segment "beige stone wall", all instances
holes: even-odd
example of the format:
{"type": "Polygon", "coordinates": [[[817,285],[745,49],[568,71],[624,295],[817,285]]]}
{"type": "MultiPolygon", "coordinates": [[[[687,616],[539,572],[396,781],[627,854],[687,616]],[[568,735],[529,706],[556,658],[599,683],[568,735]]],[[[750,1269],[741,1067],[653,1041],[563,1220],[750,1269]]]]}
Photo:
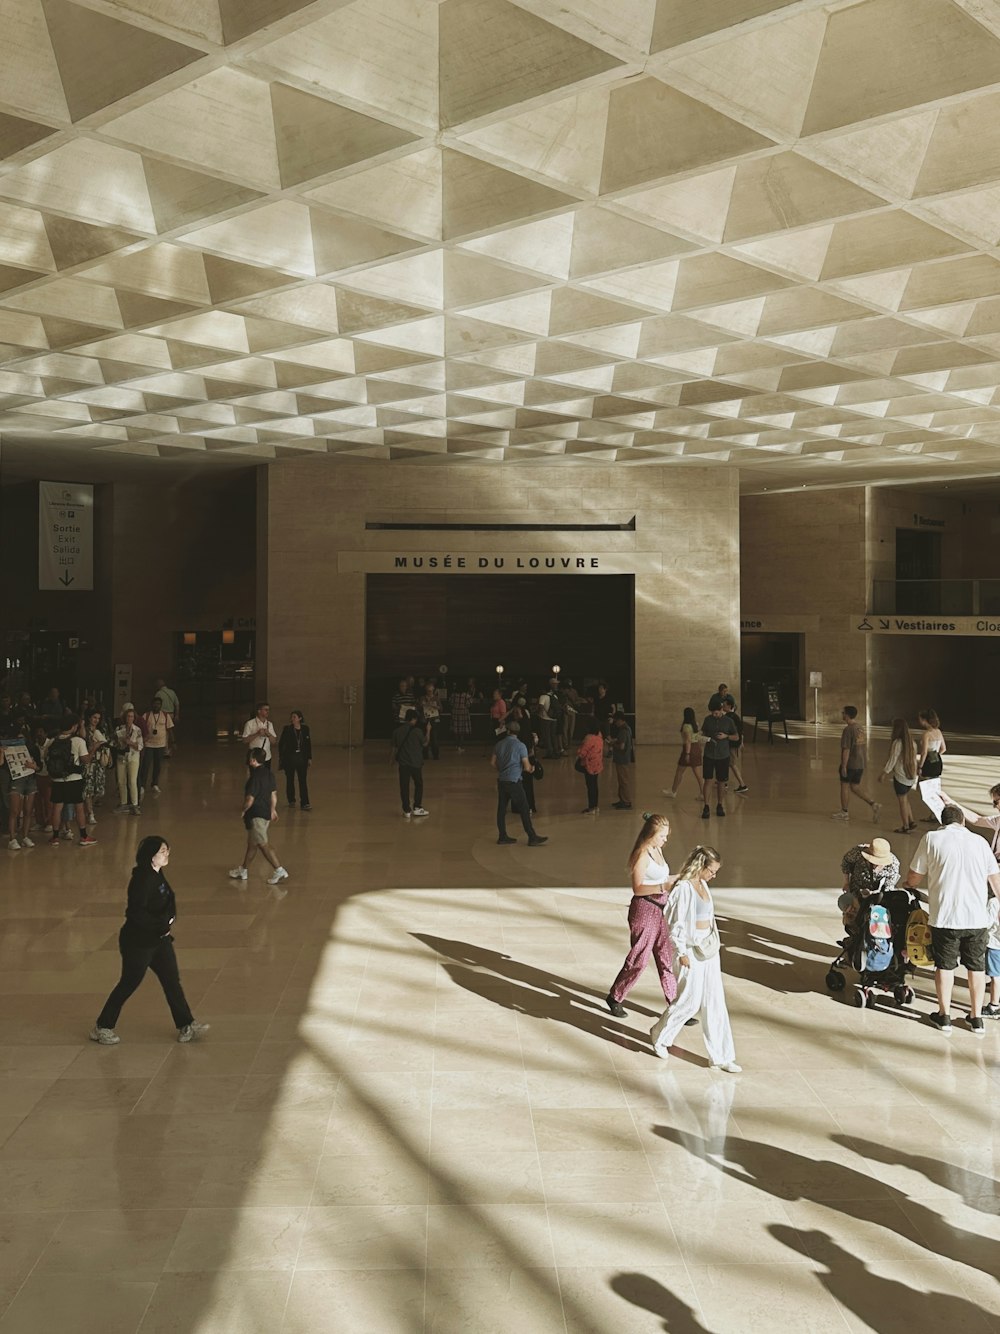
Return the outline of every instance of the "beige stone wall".
{"type": "Polygon", "coordinates": [[[347,711],[342,702],[344,685],[359,686],[354,737],[359,738],[363,713],[365,630],[365,574],[337,572],[340,552],[456,550],[539,554],[614,553],[659,556],[661,571],[636,573],[635,654],[637,731],[646,743],[674,740],[684,705],[699,709],[720,678],[739,679],[739,506],[737,473],[723,468],[496,465],[335,463],[326,458],[289,461],[267,467],[259,492],[267,559],[261,561],[258,646],[268,695],[277,711],[301,706],[319,741],[343,744],[347,738],[347,711]],[[530,522],[623,522],[636,515],[636,532],[572,533],[398,533],[365,530],[365,521],[530,522]]]}
{"type": "MultiPolygon", "coordinates": [[[[778,618],[781,631],[805,634],[805,671],[822,671],[821,720],[838,721],[843,704],[854,703],[865,717],[870,703],[868,690],[870,637],[852,628],[868,605],[868,501],[865,487],[837,490],[744,496],[741,505],[741,603],[743,616],[763,617],[765,631],[768,618],[778,618]]],[[[813,693],[806,690],[807,717],[813,721],[813,693]]]]}

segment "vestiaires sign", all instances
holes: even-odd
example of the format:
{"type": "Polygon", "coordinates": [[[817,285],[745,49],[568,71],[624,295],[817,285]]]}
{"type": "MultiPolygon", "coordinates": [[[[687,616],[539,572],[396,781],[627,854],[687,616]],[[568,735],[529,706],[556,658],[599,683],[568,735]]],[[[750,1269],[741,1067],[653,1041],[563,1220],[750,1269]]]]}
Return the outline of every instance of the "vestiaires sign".
{"type": "Polygon", "coordinates": [[[517,552],[435,551],[366,551],[340,552],[338,556],[338,572],[386,573],[487,574],[615,574],[660,573],[662,569],[662,556],[657,552],[587,553],[572,552],[544,553],[529,551],[517,552]]]}
{"type": "Polygon", "coordinates": [[[853,624],[855,629],[864,633],[880,634],[957,637],[1000,637],[1000,615],[992,616],[885,616],[870,613],[853,624]]]}
{"type": "Polygon", "coordinates": [[[39,486],[39,563],[38,586],[40,590],[56,590],[73,591],[93,589],[93,487],[88,485],[40,481],[39,486]]]}

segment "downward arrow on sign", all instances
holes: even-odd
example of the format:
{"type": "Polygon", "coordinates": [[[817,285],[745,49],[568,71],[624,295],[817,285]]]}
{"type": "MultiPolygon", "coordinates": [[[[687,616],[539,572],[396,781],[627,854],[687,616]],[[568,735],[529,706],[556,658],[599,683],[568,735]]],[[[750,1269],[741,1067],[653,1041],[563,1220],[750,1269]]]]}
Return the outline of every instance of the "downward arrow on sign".
{"type": "Polygon", "coordinates": [[[59,579],[60,583],[67,587],[74,581],[74,577],[69,576],[68,571],[59,579]]]}

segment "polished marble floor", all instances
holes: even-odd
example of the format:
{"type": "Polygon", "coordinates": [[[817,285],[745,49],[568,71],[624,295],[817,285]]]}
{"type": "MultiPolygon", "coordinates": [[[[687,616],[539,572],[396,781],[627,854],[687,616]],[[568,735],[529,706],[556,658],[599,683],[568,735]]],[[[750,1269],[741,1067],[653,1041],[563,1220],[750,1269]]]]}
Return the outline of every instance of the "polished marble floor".
{"type": "MultiPolygon", "coordinates": [[[[607,777],[599,817],[581,818],[582,782],[568,761],[550,763],[538,797],[545,848],[496,846],[492,776],[482,752],[448,753],[427,768],[426,821],[402,821],[383,746],[319,754],[311,813],[282,811],[273,836],[292,879],[271,891],[260,863],[243,886],[225,877],[241,852],[239,749],[181,749],[139,820],[100,810],[97,847],[3,853],[0,925],[0,1334],[495,1334],[724,1334],[1000,1330],[999,1022],[979,1042],[959,1026],[946,1038],[920,1020],[932,1009],[930,977],[920,976],[913,1006],[863,1011],[823,986],[840,919],[835,907],[841,852],[874,832],[868,820],[834,823],[836,739],[811,735],[748,750],[746,798],[730,797],[728,818],[702,822],[692,795],[671,804],[670,862],[706,838],[725,856],[716,897],[724,928],[726,985],[743,1075],[709,1071],[697,1027],[667,1064],[652,1057],[646,1038],[659,991],[651,969],[617,1021],[602,1002],[627,946],[625,866],[638,815],[614,811],[607,777]],[[169,838],[180,911],[174,934],[194,1013],[213,1026],[203,1042],[180,1047],[152,977],[123,1011],[119,1048],[91,1045],[85,1035],[117,973],[116,936],[136,837],[155,831],[169,838]]],[[[952,743],[947,787],[981,809],[1000,768],[980,745],[952,743]]],[[[636,806],[663,809],[675,749],[640,749],[636,806]]],[[[905,863],[917,840],[889,834],[905,863]]]]}

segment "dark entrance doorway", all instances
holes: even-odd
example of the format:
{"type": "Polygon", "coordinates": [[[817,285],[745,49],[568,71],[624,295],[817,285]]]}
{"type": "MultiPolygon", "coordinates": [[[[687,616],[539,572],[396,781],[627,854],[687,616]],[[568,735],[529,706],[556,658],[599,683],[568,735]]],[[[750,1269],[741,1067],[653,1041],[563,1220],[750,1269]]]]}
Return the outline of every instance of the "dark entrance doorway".
{"type": "Polygon", "coordinates": [[[941,567],[942,533],[907,529],[896,529],[896,588],[895,611],[906,614],[940,613],[941,609],[941,567]]]}
{"type": "Polygon", "coordinates": [[[804,635],[797,633],[744,632],[741,636],[741,665],[742,689],[741,708],[744,715],[766,717],[766,705],[762,692],[765,685],[777,686],[786,718],[804,719],[803,673],[804,635]]]}
{"type": "Polygon", "coordinates": [[[607,680],[613,701],[634,708],[634,575],[473,575],[375,574],[366,576],[366,652],[365,737],[385,737],[391,729],[390,701],[400,675],[437,676],[441,665],[448,666],[447,681],[454,684],[474,675],[487,695],[496,683],[495,665],[505,666],[505,680],[524,676],[536,695],[556,663],[581,692],[598,679],[607,680]]]}

